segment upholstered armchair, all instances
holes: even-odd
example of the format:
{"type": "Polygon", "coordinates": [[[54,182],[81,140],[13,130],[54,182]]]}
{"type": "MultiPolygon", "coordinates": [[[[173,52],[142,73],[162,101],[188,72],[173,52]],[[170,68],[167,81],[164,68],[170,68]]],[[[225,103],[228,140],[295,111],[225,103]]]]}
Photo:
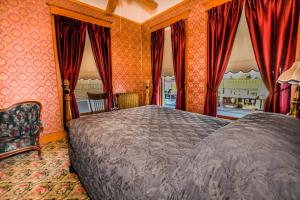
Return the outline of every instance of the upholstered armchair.
{"type": "Polygon", "coordinates": [[[41,158],[41,148],[39,142],[40,133],[43,129],[42,124],[40,119],[42,106],[39,102],[33,101],[28,101],[16,104],[6,109],[1,109],[0,112],[0,159],[18,153],[31,150],[37,150],[40,158],[41,158]]]}

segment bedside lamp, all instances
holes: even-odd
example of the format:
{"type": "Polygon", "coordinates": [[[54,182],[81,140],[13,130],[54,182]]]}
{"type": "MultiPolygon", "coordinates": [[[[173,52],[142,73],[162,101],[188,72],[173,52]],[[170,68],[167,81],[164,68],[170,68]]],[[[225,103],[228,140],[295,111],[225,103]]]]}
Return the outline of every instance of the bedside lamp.
{"type": "Polygon", "coordinates": [[[297,85],[296,92],[296,97],[291,101],[292,105],[291,112],[290,110],[290,115],[296,118],[300,118],[300,61],[296,61],[292,66],[292,67],[284,72],[279,76],[278,81],[280,83],[288,83],[293,85],[297,85]]]}

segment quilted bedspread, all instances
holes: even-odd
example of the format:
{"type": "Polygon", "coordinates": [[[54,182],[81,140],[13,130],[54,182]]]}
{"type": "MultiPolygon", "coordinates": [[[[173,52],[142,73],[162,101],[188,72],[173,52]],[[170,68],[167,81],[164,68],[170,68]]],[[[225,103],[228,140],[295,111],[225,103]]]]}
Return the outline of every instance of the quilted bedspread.
{"type": "Polygon", "coordinates": [[[213,132],[219,128],[228,124],[228,121],[192,113],[155,106],[144,106],[135,108],[84,116],[71,122],[70,137],[71,150],[70,153],[71,162],[85,188],[92,199],[158,199],[157,188],[164,189],[163,182],[163,177],[167,174],[172,173],[177,167],[181,159],[191,154],[196,144],[213,132]]]}
{"type": "Polygon", "coordinates": [[[162,191],[160,194],[165,199],[188,200],[205,199],[262,200],[300,200],[300,120],[285,115],[272,113],[265,113],[261,112],[248,115],[219,129],[215,132],[204,139],[195,147],[195,151],[189,156],[182,160],[177,169],[172,173],[165,176],[163,184],[168,186],[171,189],[165,195],[162,191]]]}
{"type": "Polygon", "coordinates": [[[71,121],[70,139],[71,149],[70,154],[71,162],[83,185],[92,199],[133,200],[153,200],[168,199],[177,200],[220,199],[300,199],[300,120],[279,114],[267,113],[255,113],[230,123],[224,120],[186,112],[154,106],[148,106],[108,113],[104,113],[87,116],[71,121]]]}

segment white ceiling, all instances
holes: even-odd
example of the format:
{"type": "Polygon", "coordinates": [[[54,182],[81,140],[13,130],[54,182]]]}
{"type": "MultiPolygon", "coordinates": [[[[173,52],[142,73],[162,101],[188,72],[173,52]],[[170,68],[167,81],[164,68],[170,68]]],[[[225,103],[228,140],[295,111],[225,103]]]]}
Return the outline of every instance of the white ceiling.
{"type": "MultiPolygon", "coordinates": [[[[121,16],[139,23],[141,23],[160,13],[177,4],[183,1],[184,0],[154,0],[158,3],[158,7],[154,10],[151,10],[145,6],[137,0],[119,0],[118,6],[117,7],[114,13],[121,16]]],[[[79,1],[90,5],[101,9],[105,10],[107,5],[108,0],[77,0],[79,1]]]]}

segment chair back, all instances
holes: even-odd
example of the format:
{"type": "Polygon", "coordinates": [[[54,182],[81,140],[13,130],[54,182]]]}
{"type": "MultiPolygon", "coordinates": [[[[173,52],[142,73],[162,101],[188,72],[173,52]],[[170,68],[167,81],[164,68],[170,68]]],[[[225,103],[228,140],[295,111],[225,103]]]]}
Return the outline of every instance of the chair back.
{"type": "Polygon", "coordinates": [[[16,153],[21,152],[28,150],[40,150],[39,141],[40,132],[43,130],[41,119],[40,120],[42,107],[41,103],[34,101],[26,101],[15,104],[8,108],[4,109],[0,109],[0,158],[3,158],[12,155],[16,153]]]}
{"type": "Polygon", "coordinates": [[[99,112],[104,112],[108,111],[107,105],[108,99],[108,94],[106,93],[91,93],[87,92],[88,99],[90,107],[92,113],[99,112]]]}

